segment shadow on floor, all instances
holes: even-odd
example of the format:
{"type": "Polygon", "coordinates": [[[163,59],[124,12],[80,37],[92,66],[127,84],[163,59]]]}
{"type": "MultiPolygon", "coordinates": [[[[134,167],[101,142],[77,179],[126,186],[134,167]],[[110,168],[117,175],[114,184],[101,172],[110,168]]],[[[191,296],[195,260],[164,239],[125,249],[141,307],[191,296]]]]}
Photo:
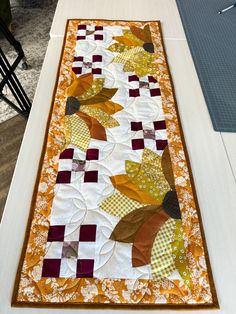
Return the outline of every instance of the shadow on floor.
{"type": "Polygon", "coordinates": [[[0,155],[0,214],[0,221],[1,219],[4,208],[10,185],[15,166],[20,147],[24,133],[27,122],[23,117],[18,115],[0,124],[0,148],[1,146],[0,155]]]}

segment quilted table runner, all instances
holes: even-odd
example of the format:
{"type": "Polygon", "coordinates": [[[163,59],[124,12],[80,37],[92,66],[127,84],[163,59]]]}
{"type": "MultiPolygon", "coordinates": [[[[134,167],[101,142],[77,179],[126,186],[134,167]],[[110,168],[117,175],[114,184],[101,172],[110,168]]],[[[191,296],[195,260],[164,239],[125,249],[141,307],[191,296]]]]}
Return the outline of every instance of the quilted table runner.
{"type": "Polygon", "coordinates": [[[159,22],[114,21],[100,20],[68,20],[55,90],[50,113],[43,152],[31,208],[31,213],[13,295],[13,306],[105,307],[152,308],[217,308],[218,304],[206,248],[199,210],[192,181],[190,168],[163,46],[159,22]]]}

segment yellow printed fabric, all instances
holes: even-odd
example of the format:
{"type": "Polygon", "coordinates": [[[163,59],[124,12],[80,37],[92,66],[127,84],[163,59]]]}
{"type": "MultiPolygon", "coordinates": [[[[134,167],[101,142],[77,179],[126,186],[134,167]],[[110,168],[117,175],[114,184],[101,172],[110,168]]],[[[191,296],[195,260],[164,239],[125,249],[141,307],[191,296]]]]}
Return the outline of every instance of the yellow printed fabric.
{"type": "Polygon", "coordinates": [[[125,216],[132,211],[142,206],[142,204],[136,201],[129,198],[123,194],[118,191],[117,190],[114,194],[106,199],[100,204],[100,208],[107,212],[108,213],[121,218],[125,216]]]}
{"type": "Polygon", "coordinates": [[[92,86],[86,90],[83,94],[76,98],[79,100],[86,100],[91,98],[98,94],[102,89],[104,84],[104,78],[98,78],[94,80],[92,86]]]}
{"type": "Polygon", "coordinates": [[[104,111],[98,108],[94,108],[86,105],[82,106],[81,105],[80,111],[81,111],[98,120],[101,125],[106,128],[112,128],[118,126],[120,126],[119,125],[118,121],[104,111]]]}
{"type": "Polygon", "coordinates": [[[131,181],[141,189],[150,194],[153,198],[157,199],[160,203],[162,202],[166,193],[170,190],[170,186],[166,180],[162,170],[161,159],[158,155],[153,152],[149,150],[144,150],[143,159],[142,164],[130,161],[126,161],[126,170],[127,174],[131,181]],[[150,154],[150,156],[147,155],[150,154]]]}

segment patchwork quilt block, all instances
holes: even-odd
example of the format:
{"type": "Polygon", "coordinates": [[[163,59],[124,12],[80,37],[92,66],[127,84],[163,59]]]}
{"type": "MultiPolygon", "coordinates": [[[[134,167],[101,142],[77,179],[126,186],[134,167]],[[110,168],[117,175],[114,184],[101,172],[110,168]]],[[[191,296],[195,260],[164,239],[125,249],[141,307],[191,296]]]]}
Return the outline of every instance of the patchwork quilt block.
{"type": "Polygon", "coordinates": [[[163,46],[159,21],[142,22],[87,20],[69,20],[59,68],[59,74],[53,100],[42,160],[34,195],[29,223],[13,296],[13,306],[77,306],[147,308],[214,308],[218,305],[198,207],[180,123],[163,46]]]}

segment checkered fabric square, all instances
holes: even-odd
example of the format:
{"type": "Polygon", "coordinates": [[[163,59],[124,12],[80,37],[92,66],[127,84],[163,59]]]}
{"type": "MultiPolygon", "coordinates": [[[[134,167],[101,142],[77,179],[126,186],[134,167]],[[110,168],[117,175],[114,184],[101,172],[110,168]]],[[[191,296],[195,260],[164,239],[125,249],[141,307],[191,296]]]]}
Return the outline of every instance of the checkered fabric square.
{"type": "Polygon", "coordinates": [[[67,240],[68,236],[66,233],[70,230],[64,225],[50,226],[46,250],[46,254],[43,261],[42,273],[42,277],[81,278],[92,278],[93,276],[95,252],[95,248],[97,229],[97,225],[93,224],[82,224],[79,228],[79,232],[76,232],[75,240],[71,241],[67,240]]]}
{"type": "Polygon", "coordinates": [[[78,56],[74,57],[74,60],[72,66],[72,70],[76,75],[80,75],[88,73],[91,73],[95,75],[101,76],[102,74],[102,64],[103,60],[102,55],[95,54],[93,55],[84,57],[82,56],[78,56]]]}
{"type": "Polygon", "coordinates": [[[154,77],[149,75],[144,77],[139,78],[139,77],[135,75],[131,75],[129,76],[128,77],[128,81],[130,84],[132,88],[129,89],[129,97],[135,97],[144,96],[144,95],[153,97],[160,96],[161,94],[159,86],[157,81],[154,77]]]}
{"type": "Polygon", "coordinates": [[[158,233],[156,238],[152,249],[151,260],[151,267],[152,271],[153,279],[158,280],[160,280],[170,275],[175,269],[175,263],[172,254],[172,249],[171,244],[173,241],[173,230],[175,226],[175,220],[173,219],[169,219],[162,227],[158,233]]]}
{"type": "Polygon", "coordinates": [[[56,182],[58,184],[70,184],[74,179],[79,176],[75,174],[83,174],[83,182],[98,182],[98,171],[95,170],[91,171],[86,171],[86,166],[89,161],[94,161],[99,159],[99,150],[96,148],[89,148],[84,155],[83,159],[78,159],[75,150],[72,148],[67,148],[60,154],[59,161],[58,172],[56,182]]]}
{"type": "Polygon", "coordinates": [[[166,125],[165,120],[158,120],[160,121],[155,121],[151,124],[153,125],[144,126],[142,122],[143,121],[134,122],[133,120],[131,123],[131,128],[132,134],[131,145],[133,150],[137,150],[144,149],[144,147],[149,147],[150,141],[154,141],[156,150],[163,151],[167,145],[168,143],[167,139],[166,138],[166,125]]]}

